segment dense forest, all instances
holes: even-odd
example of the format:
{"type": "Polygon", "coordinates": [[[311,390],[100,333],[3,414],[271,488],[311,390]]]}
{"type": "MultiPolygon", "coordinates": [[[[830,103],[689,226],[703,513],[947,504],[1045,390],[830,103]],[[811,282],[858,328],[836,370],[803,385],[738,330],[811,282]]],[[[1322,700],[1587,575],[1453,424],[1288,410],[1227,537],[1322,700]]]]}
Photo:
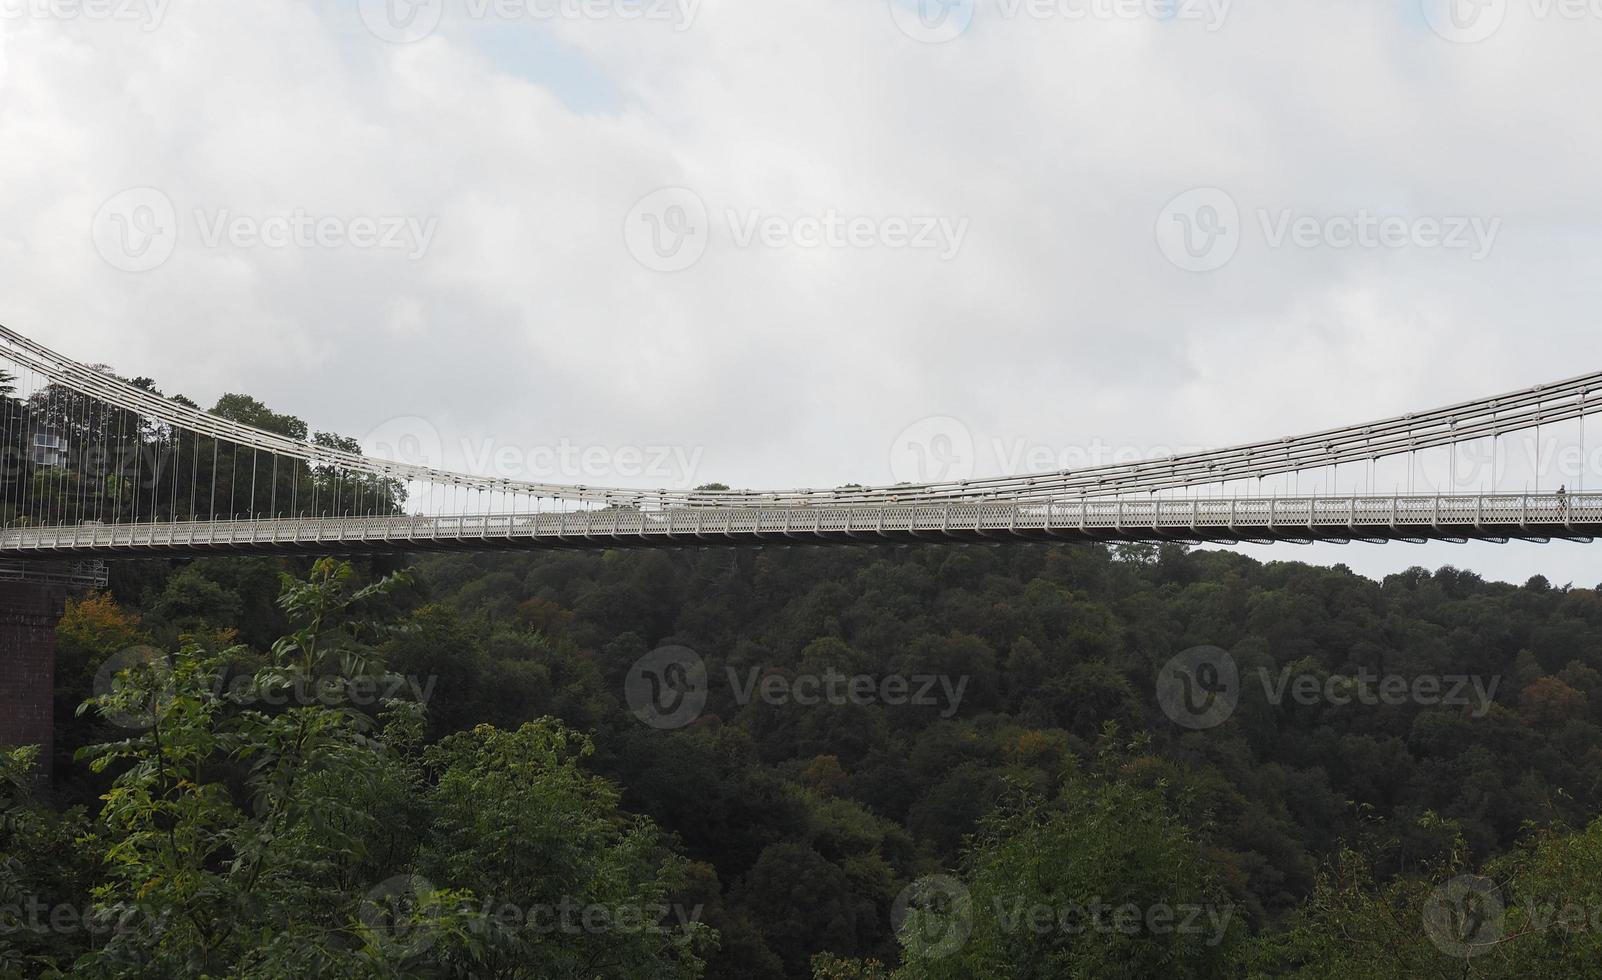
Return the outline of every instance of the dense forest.
{"type": "Polygon", "coordinates": [[[1073,977],[1570,977],[1602,974],[1602,590],[1547,583],[1495,584],[1456,568],[1410,570],[1376,583],[1347,571],[1176,546],[1013,545],[514,553],[340,562],[241,558],[116,563],[108,592],[71,600],[60,626],[55,780],[42,790],[26,747],[0,758],[0,975],[850,978],[1073,977]],[[1199,649],[1212,658],[1185,676],[1182,697],[1229,690],[1228,708],[1199,725],[1177,713],[1164,680],[1199,649]]]}

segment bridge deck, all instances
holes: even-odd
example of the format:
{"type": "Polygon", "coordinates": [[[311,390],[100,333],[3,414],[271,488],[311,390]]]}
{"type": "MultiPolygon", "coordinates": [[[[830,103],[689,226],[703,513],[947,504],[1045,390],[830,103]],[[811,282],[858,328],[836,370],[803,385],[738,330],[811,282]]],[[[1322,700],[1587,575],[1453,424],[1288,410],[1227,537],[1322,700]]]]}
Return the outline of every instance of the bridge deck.
{"type": "Polygon", "coordinates": [[[1272,541],[1586,539],[1602,534],[1602,494],[1484,495],[1157,499],[1078,499],[866,506],[643,510],[619,508],[554,513],[392,517],[343,517],[16,528],[0,531],[0,558],[189,555],[200,553],[351,553],[508,548],[677,547],[708,544],[906,542],[927,540],[1272,541]]]}

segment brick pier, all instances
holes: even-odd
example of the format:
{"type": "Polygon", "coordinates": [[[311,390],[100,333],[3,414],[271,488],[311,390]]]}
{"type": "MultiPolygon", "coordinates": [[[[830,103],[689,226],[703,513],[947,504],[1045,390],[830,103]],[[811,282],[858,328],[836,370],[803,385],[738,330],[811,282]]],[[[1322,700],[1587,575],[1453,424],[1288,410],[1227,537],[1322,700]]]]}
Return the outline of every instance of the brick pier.
{"type": "Polygon", "coordinates": [[[60,619],[67,590],[61,585],[19,581],[0,581],[0,746],[41,745],[40,763],[45,775],[49,775],[53,742],[53,699],[55,672],[56,625],[60,619]]]}

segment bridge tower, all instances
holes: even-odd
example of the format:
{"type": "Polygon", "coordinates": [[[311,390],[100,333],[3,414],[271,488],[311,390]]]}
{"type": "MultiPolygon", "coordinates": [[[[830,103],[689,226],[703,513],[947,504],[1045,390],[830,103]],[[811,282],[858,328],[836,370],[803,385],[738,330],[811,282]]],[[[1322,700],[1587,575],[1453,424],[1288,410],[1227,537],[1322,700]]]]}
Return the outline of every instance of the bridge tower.
{"type": "Polygon", "coordinates": [[[0,582],[0,746],[40,745],[40,765],[48,779],[53,745],[53,705],[56,643],[55,628],[61,616],[67,589],[58,583],[18,580],[0,582]]]}
{"type": "Polygon", "coordinates": [[[50,776],[54,737],[54,699],[56,652],[56,631],[68,594],[105,585],[106,573],[102,562],[74,564],[0,561],[0,746],[39,745],[41,774],[47,781],[50,776]]]}

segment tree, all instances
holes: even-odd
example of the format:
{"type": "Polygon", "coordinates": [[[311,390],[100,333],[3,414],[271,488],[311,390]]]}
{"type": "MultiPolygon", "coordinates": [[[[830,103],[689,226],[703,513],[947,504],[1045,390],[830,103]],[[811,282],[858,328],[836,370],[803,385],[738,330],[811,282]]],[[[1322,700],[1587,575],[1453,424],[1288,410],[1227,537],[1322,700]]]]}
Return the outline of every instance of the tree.
{"type": "Polygon", "coordinates": [[[1100,977],[1150,977],[1209,978],[1224,975],[1241,942],[1245,926],[1193,833],[1158,793],[1097,777],[1072,778],[1053,805],[1026,794],[1014,797],[984,822],[969,851],[961,879],[934,879],[922,892],[945,900],[943,904],[921,902],[916,887],[900,932],[905,964],[895,975],[902,980],[941,980],[980,976],[1020,978],[1100,977]]]}
{"type": "MultiPolygon", "coordinates": [[[[77,853],[97,859],[93,886],[81,888],[91,921],[113,924],[95,935],[55,940],[60,949],[22,948],[0,935],[0,964],[27,963],[36,975],[113,976],[415,976],[590,977],[615,967],[627,975],[696,977],[713,936],[696,915],[670,916],[665,910],[686,868],[651,822],[619,813],[615,788],[579,768],[590,743],[552,720],[508,732],[482,727],[423,749],[423,706],[370,692],[399,690],[370,645],[383,631],[361,614],[405,581],[398,576],[363,585],[350,564],[323,560],[304,582],[286,577],[280,603],[296,628],[274,644],[267,663],[247,678],[228,680],[226,665],[250,656],[244,647],[214,652],[192,641],[173,654],[136,661],[86,707],[143,719],[148,727],[133,737],[83,750],[94,771],[115,776],[93,830],[76,833],[77,853]]],[[[8,846],[21,840],[62,864],[42,841],[61,838],[27,806],[0,798],[0,837],[8,846]]],[[[12,891],[40,875],[12,861],[5,882],[12,891]]]]}
{"type": "Polygon", "coordinates": [[[714,937],[702,919],[703,907],[676,901],[687,880],[688,862],[675,854],[650,820],[620,820],[616,788],[580,768],[580,760],[594,752],[590,740],[549,719],[507,733],[485,725],[448,737],[424,754],[433,777],[425,805],[430,817],[415,863],[422,876],[466,889],[479,903],[472,931],[441,946],[436,958],[461,975],[582,980],[593,976],[692,978],[701,976],[704,955],[714,937]]]}
{"type": "MultiPolygon", "coordinates": [[[[1381,883],[1361,854],[1348,850],[1331,863],[1315,891],[1286,932],[1259,940],[1252,977],[1291,976],[1308,980],[1414,980],[1418,978],[1508,980],[1558,980],[1593,975],[1602,955],[1602,933],[1595,928],[1597,910],[1602,908],[1602,823],[1601,819],[1579,834],[1550,828],[1536,833],[1519,847],[1475,873],[1459,836],[1446,859],[1418,872],[1381,883]]],[[[1452,827],[1427,814],[1422,819],[1428,825],[1452,827]]]]}

